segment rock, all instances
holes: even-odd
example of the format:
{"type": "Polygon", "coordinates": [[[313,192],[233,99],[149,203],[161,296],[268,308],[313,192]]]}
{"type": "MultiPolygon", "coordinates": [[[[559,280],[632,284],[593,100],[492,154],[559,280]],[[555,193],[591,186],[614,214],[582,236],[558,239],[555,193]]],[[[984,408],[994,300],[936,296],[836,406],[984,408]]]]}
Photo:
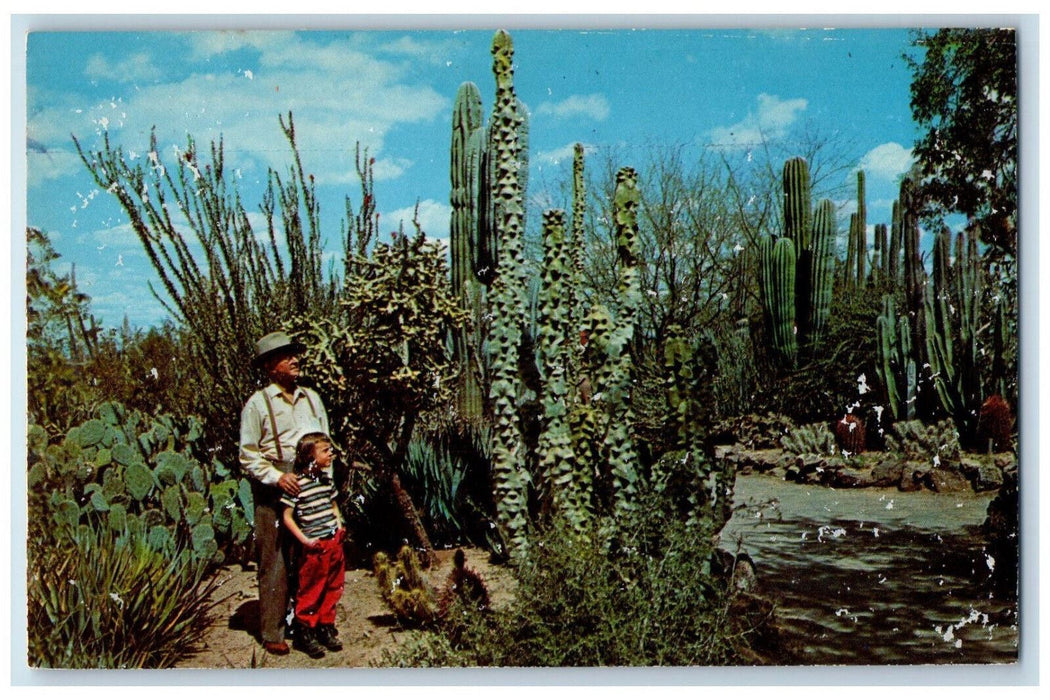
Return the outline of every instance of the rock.
{"type": "Polygon", "coordinates": [[[849,467],[845,467],[833,472],[833,481],[828,485],[838,488],[862,488],[874,485],[874,481],[870,470],[849,467]]]}
{"type": "Polygon", "coordinates": [[[898,486],[901,482],[903,470],[903,463],[896,457],[888,457],[879,461],[872,467],[871,474],[872,485],[882,487],[898,486]]]}
{"type": "Polygon", "coordinates": [[[944,469],[936,468],[929,471],[925,476],[924,486],[938,493],[956,493],[964,491],[970,491],[972,487],[969,480],[961,473],[955,469],[944,469]]]}
{"type": "Polygon", "coordinates": [[[1003,482],[1003,476],[1005,469],[999,464],[1007,464],[1008,460],[999,461],[998,457],[990,461],[986,458],[964,455],[960,460],[960,471],[968,480],[973,490],[977,493],[999,489],[1003,482]]]}
{"type": "Polygon", "coordinates": [[[921,490],[927,473],[931,468],[927,465],[912,461],[905,461],[901,466],[901,477],[898,483],[899,490],[907,492],[921,490]]]}

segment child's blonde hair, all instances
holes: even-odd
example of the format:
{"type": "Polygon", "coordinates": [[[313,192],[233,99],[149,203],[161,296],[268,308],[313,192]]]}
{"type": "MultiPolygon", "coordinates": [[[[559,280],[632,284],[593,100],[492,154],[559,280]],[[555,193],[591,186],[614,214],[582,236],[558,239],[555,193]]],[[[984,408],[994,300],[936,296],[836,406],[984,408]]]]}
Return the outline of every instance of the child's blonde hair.
{"type": "Polygon", "coordinates": [[[326,433],[320,432],[312,432],[302,436],[297,445],[296,450],[296,454],[293,469],[294,473],[298,474],[304,471],[313,463],[317,446],[322,444],[326,444],[334,447],[332,440],[326,433]]]}

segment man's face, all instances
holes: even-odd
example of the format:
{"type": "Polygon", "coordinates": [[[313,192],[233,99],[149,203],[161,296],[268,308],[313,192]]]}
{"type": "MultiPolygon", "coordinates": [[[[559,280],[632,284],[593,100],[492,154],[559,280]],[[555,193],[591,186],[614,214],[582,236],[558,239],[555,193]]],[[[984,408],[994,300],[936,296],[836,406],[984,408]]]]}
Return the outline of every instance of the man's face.
{"type": "Polygon", "coordinates": [[[294,385],[300,376],[299,359],[298,354],[291,350],[274,353],[272,357],[268,359],[265,366],[268,375],[271,380],[282,385],[294,385]]]}

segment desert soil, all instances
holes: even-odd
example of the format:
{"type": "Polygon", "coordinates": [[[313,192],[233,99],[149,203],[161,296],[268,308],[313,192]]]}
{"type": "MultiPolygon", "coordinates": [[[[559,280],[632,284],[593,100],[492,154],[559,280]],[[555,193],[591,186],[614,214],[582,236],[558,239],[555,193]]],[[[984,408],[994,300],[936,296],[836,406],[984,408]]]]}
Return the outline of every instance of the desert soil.
{"type": "MultiPolygon", "coordinates": [[[[214,595],[216,602],[215,619],[205,636],[201,651],[182,660],[176,667],[190,669],[311,668],[384,667],[384,652],[394,651],[408,640],[412,632],[401,627],[381,598],[375,577],[371,570],[363,568],[348,568],[344,592],[338,610],[337,625],[344,648],[337,652],[327,652],[323,658],[314,660],[295,648],[286,656],[271,655],[264,650],[257,636],[257,619],[258,601],[255,569],[235,566],[221,569],[218,574],[220,584],[214,595]]],[[[485,550],[464,548],[468,567],[478,572],[485,581],[494,607],[507,602],[512,597],[513,575],[506,568],[491,564],[485,550]]],[[[426,572],[428,582],[439,591],[453,567],[454,550],[437,551],[437,563],[426,572]]]]}

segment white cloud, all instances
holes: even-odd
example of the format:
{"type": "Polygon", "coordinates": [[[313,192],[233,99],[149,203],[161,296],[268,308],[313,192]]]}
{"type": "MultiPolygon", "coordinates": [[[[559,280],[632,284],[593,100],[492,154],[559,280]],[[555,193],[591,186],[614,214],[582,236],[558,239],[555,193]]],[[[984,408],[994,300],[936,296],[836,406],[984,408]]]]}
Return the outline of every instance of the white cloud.
{"type": "Polygon", "coordinates": [[[537,115],[547,115],[563,119],[567,118],[584,117],[599,121],[603,121],[609,117],[610,108],[607,98],[600,94],[591,94],[589,95],[573,95],[559,102],[545,102],[539,105],[536,111],[537,115]]]}
{"type": "MultiPolygon", "coordinates": [[[[190,67],[198,71],[181,80],[128,85],[117,96],[87,103],[55,102],[31,114],[27,124],[29,136],[47,148],[69,147],[69,132],[76,134],[86,148],[101,147],[101,136],[107,132],[112,143],[141,153],[147,149],[150,130],[155,124],[160,148],[167,159],[173,146],[185,147],[187,133],[193,135],[202,151],[221,136],[224,140],[228,168],[241,168],[244,178],[264,179],[266,167],[288,168],[290,150],[276,118],[292,110],[304,167],[323,184],[343,184],[357,181],[353,145],[359,141],[380,164],[386,135],[397,126],[432,121],[450,109],[450,99],[426,84],[408,78],[410,67],[402,55],[392,62],[366,54],[345,42],[318,43],[288,32],[216,32],[185,35],[193,55],[202,58],[249,45],[258,51],[257,57],[219,73],[209,62],[190,67]],[[249,69],[254,79],[244,79],[249,69]]],[[[32,176],[34,182],[73,173],[83,166],[68,157],[32,176]]],[[[384,163],[384,177],[397,177],[411,164],[403,161],[384,163]]],[[[94,61],[94,71],[114,70],[103,61],[94,61]]],[[[151,65],[144,54],[135,65],[151,65]]]]}
{"type": "MultiPolygon", "coordinates": [[[[429,199],[418,202],[418,218],[421,228],[429,238],[443,239],[448,237],[451,213],[451,207],[446,203],[429,199]]],[[[403,222],[406,234],[413,235],[415,231],[412,223],[416,210],[415,206],[403,208],[381,215],[380,220],[386,222],[383,230],[397,230],[398,224],[403,222]]]]}
{"type": "Polygon", "coordinates": [[[125,83],[140,81],[151,81],[161,78],[163,73],[154,63],[151,56],[147,53],[142,52],[131,55],[120,61],[113,63],[99,53],[89,57],[84,71],[86,77],[96,80],[110,80],[125,83]]]}
{"type": "Polygon", "coordinates": [[[868,177],[878,177],[889,181],[896,182],[900,176],[908,171],[914,162],[912,151],[894,142],[889,142],[875,147],[862,157],[859,164],[860,169],[864,170],[868,177]]]}
{"type": "Polygon", "coordinates": [[[540,165],[546,165],[557,166],[563,162],[567,162],[571,163],[574,157],[574,143],[570,143],[556,149],[537,152],[531,157],[534,162],[540,165]]]}
{"type": "Polygon", "coordinates": [[[800,114],[807,108],[809,102],[805,98],[785,99],[765,93],[758,95],[756,108],[742,120],[730,126],[713,128],[708,134],[713,144],[723,146],[738,146],[745,147],[760,143],[766,139],[783,137],[798,119],[800,114]]]}

